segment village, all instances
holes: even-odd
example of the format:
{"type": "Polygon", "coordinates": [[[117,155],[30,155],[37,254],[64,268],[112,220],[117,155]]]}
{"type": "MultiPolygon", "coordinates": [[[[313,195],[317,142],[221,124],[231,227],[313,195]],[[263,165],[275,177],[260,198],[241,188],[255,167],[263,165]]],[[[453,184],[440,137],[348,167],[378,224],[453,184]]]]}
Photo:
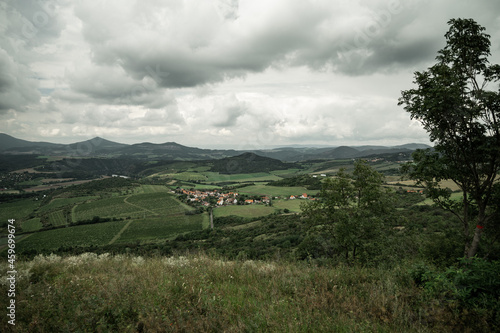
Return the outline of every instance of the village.
{"type": "Polygon", "coordinates": [[[191,204],[199,204],[206,207],[213,205],[221,206],[230,205],[244,205],[259,204],[270,205],[272,199],[284,199],[293,200],[298,199],[315,200],[315,198],[311,198],[307,193],[303,193],[300,195],[293,195],[285,197],[281,197],[277,196],[273,197],[265,196],[253,196],[249,197],[244,195],[240,195],[236,192],[230,192],[224,193],[217,190],[216,189],[207,191],[197,190],[189,190],[181,188],[177,188],[175,192],[180,195],[185,197],[185,201],[191,204]]]}

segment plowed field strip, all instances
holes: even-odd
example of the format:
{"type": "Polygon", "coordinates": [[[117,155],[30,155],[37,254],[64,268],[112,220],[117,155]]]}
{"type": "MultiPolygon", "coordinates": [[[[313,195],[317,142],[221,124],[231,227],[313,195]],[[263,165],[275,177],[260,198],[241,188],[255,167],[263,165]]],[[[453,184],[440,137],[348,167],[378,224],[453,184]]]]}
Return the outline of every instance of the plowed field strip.
{"type": "Polygon", "coordinates": [[[109,245],[113,244],[122,234],[129,226],[133,221],[134,220],[130,220],[110,241],[108,244],[109,245]]]}

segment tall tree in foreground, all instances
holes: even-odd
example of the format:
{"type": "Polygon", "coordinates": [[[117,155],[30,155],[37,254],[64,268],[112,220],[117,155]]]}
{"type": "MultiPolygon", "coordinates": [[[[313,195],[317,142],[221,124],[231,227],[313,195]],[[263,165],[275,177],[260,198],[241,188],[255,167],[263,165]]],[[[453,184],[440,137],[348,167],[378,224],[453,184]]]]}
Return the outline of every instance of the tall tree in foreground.
{"type": "Polygon", "coordinates": [[[450,29],[445,35],[447,42],[446,46],[438,52],[437,63],[426,71],[415,73],[415,83],[417,88],[403,91],[399,103],[411,114],[411,118],[420,121],[434,143],[435,150],[417,151],[413,156],[414,162],[406,166],[404,171],[412,178],[425,186],[428,194],[440,206],[453,212],[462,223],[465,244],[464,255],[471,258],[477,253],[483,231],[493,230],[498,227],[499,221],[492,218],[495,214],[494,193],[499,185],[497,177],[500,163],[500,88],[500,65],[489,65],[490,45],[489,36],[484,32],[484,28],[471,19],[453,19],[448,22],[450,29]],[[450,192],[440,186],[440,181],[452,179],[463,192],[463,199],[459,202],[450,199],[450,192]]]}

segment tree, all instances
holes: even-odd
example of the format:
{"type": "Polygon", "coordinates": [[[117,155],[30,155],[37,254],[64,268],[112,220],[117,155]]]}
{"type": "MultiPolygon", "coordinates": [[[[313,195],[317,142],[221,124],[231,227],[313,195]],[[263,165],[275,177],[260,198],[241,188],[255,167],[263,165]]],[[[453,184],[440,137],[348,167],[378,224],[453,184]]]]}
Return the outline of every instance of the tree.
{"type": "Polygon", "coordinates": [[[417,88],[403,91],[399,102],[410,115],[421,123],[434,143],[434,150],[417,151],[413,156],[413,163],[404,167],[404,172],[410,177],[426,187],[427,193],[438,205],[454,213],[462,223],[465,246],[463,255],[470,258],[477,253],[483,231],[494,228],[498,220],[492,220],[492,195],[500,164],[500,113],[500,91],[488,90],[489,86],[500,82],[500,65],[489,65],[490,45],[489,36],[484,32],[485,28],[480,26],[473,19],[452,19],[447,23],[451,26],[445,36],[448,44],[438,52],[437,63],[424,72],[415,72],[415,83],[417,88]],[[459,202],[450,199],[450,192],[441,186],[440,181],[450,179],[457,184],[463,193],[463,199],[459,202]]]}
{"type": "Polygon", "coordinates": [[[318,196],[319,200],[311,202],[302,206],[304,214],[312,224],[317,226],[311,230],[321,230],[331,236],[331,240],[324,247],[333,247],[345,255],[345,258],[355,260],[360,253],[367,252],[370,245],[376,246],[377,241],[381,235],[384,219],[388,217],[392,209],[391,198],[388,191],[382,187],[383,176],[371,168],[366,161],[356,161],[352,175],[350,175],[342,168],[335,177],[326,179],[318,196]]]}

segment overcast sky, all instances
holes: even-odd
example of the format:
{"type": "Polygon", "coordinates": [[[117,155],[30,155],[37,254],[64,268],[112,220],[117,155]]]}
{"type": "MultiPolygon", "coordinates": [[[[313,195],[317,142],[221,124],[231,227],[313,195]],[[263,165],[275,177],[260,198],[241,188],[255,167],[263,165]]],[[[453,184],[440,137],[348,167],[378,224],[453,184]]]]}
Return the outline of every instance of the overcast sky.
{"type": "Polygon", "coordinates": [[[500,64],[500,0],[358,0],[138,0],[32,1],[0,0],[0,131],[25,140],[67,143],[85,140],[97,136],[123,143],[174,141],[184,145],[208,148],[234,148],[241,149],[288,145],[338,145],[429,143],[427,134],[397,103],[401,91],[412,87],[413,71],[425,69],[435,63],[436,52],[445,45],[444,35],[448,29],[447,21],[452,18],[474,18],[491,36],[491,62],[500,64]]]}

